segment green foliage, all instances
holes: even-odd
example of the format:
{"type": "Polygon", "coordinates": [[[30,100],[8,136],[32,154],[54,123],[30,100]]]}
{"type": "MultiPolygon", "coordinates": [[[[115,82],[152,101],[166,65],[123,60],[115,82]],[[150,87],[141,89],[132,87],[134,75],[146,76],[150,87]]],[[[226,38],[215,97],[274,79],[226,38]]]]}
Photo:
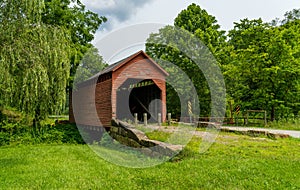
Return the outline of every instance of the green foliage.
{"type": "Polygon", "coordinates": [[[235,23],[235,28],[229,32],[229,45],[232,46],[231,59],[225,70],[224,75],[226,76],[228,93],[233,99],[237,105],[242,105],[242,110],[267,110],[272,121],[286,115],[292,114],[296,115],[299,111],[299,105],[300,101],[299,96],[300,70],[299,47],[298,43],[300,39],[298,22],[290,23],[286,25],[276,27],[265,23],[261,19],[255,20],[244,19],[239,23],[235,23]]]}
{"type": "Polygon", "coordinates": [[[32,126],[32,119],[29,119],[26,115],[19,112],[14,109],[10,108],[2,108],[0,111],[1,120],[0,121],[0,146],[5,145],[15,145],[24,144],[22,145],[30,144],[51,143],[49,144],[56,143],[64,143],[85,144],[75,124],[61,124],[50,122],[41,122],[41,126],[37,127],[32,126]]]}
{"type": "MultiPolygon", "coordinates": [[[[205,80],[200,80],[204,78],[204,76],[200,70],[194,62],[188,56],[184,54],[186,52],[180,52],[187,49],[186,42],[187,39],[192,37],[189,33],[185,33],[176,28],[170,26],[160,29],[159,33],[155,34],[151,34],[147,41],[146,48],[146,52],[169,73],[169,77],[167,79],[167,106],[168,112],[172,113],[173,116],[180,116],[181,114],[184,116],[188,116],[187,110],[186,106],[188,101],[196,98],[193,97],[192,88],[187,77],[188,77],[192,80],[191,82],[198,87],[202,86],[203,88],[201,92],[201,100],[205,99],[209,99],[209,95],[208,86],[205,80]],[[183,109],[184,113],[181,113],[181,103],[179,97],[183,99],[183,109]],[[178,47],[183,44],[183,50],[178,47]],[[193,74],[197,70],[198,75],[193,74]],[[182,37],[182,39],[178,40],[177,37],[182,37]],[[183,72],[187,74],[187,76],[183,75],[183,72]],[[183,37],[187,37],[184,40],[183,37]],[[177,42],[181,45],[176,44],[177,42]],[[173,65],[168,64],[169,62],[173,65]],[[171,85],[173,82],[173,86],[171,85]]],[[[203,112],[207,111],[208,109],[203,108],[203,112]]]]}
{"type": "Polygon", "coordinates": [[[33,117],[36,124],[50,113],[59,113],[65,105],[65,89],[69,78],[70,62],[70,41],[68,31],[62,28],[46,25],[41,22],[41,13],[44,7],[43,1],[13,1],[3,2],[2,0],[0,15],[3,15],[0,26],[6,29],[0,31],[1,40],[0,41],[1,47],[5,47],[0,50],[0,74],[1,99],[3,104],[25,112],[33,117]]]}
{"type": "Polygon", "coordinates": [[[212,79],[214,76],[211,75],[216,68],[212,68],[215,61],[213,56],[217,57],[218,60],[219,49],[224,45],[225,41],[224,31],[219,30],[220,26],[216,22],[215,18],[202,9],[197,4],[192,4],[185,10],[180,13],[175,20],[175,27],[167,26],[159,30],[159,33],[153,34],[147,39],[146,52],[160,64],[164,67],[166,71],[170,74],[168,81],[176,81],[177,88],[167,83],[167,109],[174,116],[188,116],[186,105],[188,101],[193,102],[193,108],[198,107],[198,101],[201,106],[201,115],[204,116],[210,115],[211,105],[211,94],[208,83],[208,78],[212,79]],[[193,90],[190,84],[189,79],[190,79],[198,95],[198,100],[194,95],[193,90]],[[184,113],[181,113],[180,107],[182,108],[184,113]],[[201,64],[201,69],[196,65],[201,64]],[[185,99],[180,101],[179,97],[185,99]],[[173,65],[168,65],[167,63],[171,63],[173,65]],[[182,75],[184,72],[187,76],[182,75]]]}
{"type": "Polygon", "coordinates": [[[70,32],[70,36],[72,44],[72,53],[70,58],[71,66],[70,74],[69,87],[71,87],[73,82],[75,73],[77,68],[84,56],[89,50],[89,48],[93,48],[90,42],[94,39],[94,35],[102,23],[107,21],[106,17],[101,16],[86,9],[80,0],[45,0],[45,8],[42,14],[42,22],[48,25],[66,28],[70,32]]]}
{"type": "MultiPolygon", "coordinates": [[[[209,15],[206,11],[196,4],[191,4],[176,17],[174,25],[188,31],[202,41],[214,55],[222,70],[226,80],[226,84],[228,104],[231,102],[232,107],[241,106],[241,111],[252,110],[266,110],[271,121],[277,120],[281,118],[288,118],[298,115],[300,107],[300,45],[300,22],[299,10],[295,9],[286,13],[285,17],[282,21],[276,20],[270,24],[264,23],[262,19],[253,19],[255,20],[244,19],[235,23],[235,28],[228,33],[229,41],[225,41],[226,37],[224,31],[221,31],[214,16],[209,15]]],[[[150,35],[146,45],[146,50],[149,55],[159,62],[160,59],[168,61],[176,65],[186,73],[196,87],[199,98],[199,102],[201,109],[201,115],[208,116],[210,108],[211,96],[205,77],[187,56],[180,51],[188,48],[192,51],[199,51],[200,48],[193,49],[191,45],[188,37],[179,37],[171,26],[167,26],[159,31],[159,33],[150,35]]],[[[174,88],[167,84],[167,109],[174,115],[180,115],[180,108],[182,106],[174,88]]],[[[185,79],[177,76],[172,78],[173,81],[180,81],[182,86],[188,86],[185,79]]],[[[166,69],[171,75],[175,75],[176,67],[166,69]]],[[[194,99],[186,95],[187,99],[194,99]]],[[[202,59],[202,63],[208,61],[202,59]]],[[[191,91],[187,87],[185,91],[191,91]]],[[[230,111],[229,109],[226,114],[229,115],[230,111]]]]}
{"type": "Polygon", "coordinates": [[[86,9],[84,5],[82,4],[80,0],[44,0],[45,4],[45,8],[42,14],[42,22],[48,25],[63,27],[67,28],[71,33],[72,42],[77,45],[79,44],[85,46],[91,42],[94,38],[95,33],[101,24],[107,20],[106,18],[90,11],[86,9]]]}
{"type": "Polygon", "coordinates": [[[0,49],[0,101],[2,105],[13,107],[30,115],[34,118],[34,123],[38,125],[39,121],[43,120],[50,114],[60,114],[65,109],[66,97],[66,88],[72,80],[80,60],[85,52],[91,47],[90,43],[94,34],[102,22],[106,21],[106,18],[100,17],[95,13],[86,10],[84,5],[78,0],[41,0],[9,1],[5,0],[0,2],[0,27],[4,29],[0,31],[0,45],[5,48],[0,49]]]}
{"type": "Polygon", "coordinates": [[[217,22],[216,18],[213,16],[207,13],[208,12],[200,7],[200,6],[194,3],[190,5],[185,10],[181,11],[177,17],[175,18],[174,25],[178,27],[182,28],[190,32],[199,38],[214,54],[217,53],[222,45],[224,45],[226,37],[225,36],[225,31],[220,31],[220,26],[217,22]]]}
{"type": "Polygon", "coordinates": [[[105,147],[108,147],[113,148],[115,146],[120,146],[120,143],[116,142],[115,143],[111,136],[107,133],[104,133],[104,134],[101,139],[100,144],[101,145],[105,147]]]}
{"type": "Polygon", "coordinates": [[[277,129],[290,130],[295,130],[300,131],[300,116],[293,117],[287,118],[280,118],[277,120],[273,122],[269,122],[267,126],[269,128],[277,129]]]}
{"type": "Polygon", "coordinates": [[[83,144],[85,143],[80,134],[76,126],[71,124],[64,124],[46,125],[39,128],[39,131],[36,131],[31,127],[27,125],[23,125],[19,123],[15,124],[9,123],[5,123],[7,124],[0,125],[0,146],[7,145],[19,145],[42,144],[60,144],[64,143],[77,144],[83,144]]]}
{"type": "Polygon", "coordinates": [[[99,55],[98,49],[94,47],[92,47],[86,52],[80,63],[75,76],[75,83],[77,83],[77,84],[86,80],[90,78],[101,71],[106,67],[109,65],[105,63],[104,62],[103,58],[99,55]]]}
{"type": "Polygon", "coordinates": [[[285,17],[281,22],[281,24],[287,24],[287,23],[296,21],[300,19],[300,9],[294,9],[291,11],[289,11],[285,13],[284,17],[285,17]]]}
{"type": "Polygon", "coordinates": [[[8,122],[13,123],[20,123],[18,122],[27,123],[25,124],[30,123],[31,118],[22,113],[18,111],[14,108],[6,107],[0,107],[0,123],[8,122]]]}

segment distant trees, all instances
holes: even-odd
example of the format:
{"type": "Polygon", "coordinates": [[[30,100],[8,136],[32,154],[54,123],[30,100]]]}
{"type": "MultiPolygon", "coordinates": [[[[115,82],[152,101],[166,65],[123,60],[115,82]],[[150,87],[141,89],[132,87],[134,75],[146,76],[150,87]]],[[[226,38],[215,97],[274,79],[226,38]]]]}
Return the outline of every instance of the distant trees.
{"type": "Polygon", "coordinates": [[[109,65],[105,63],[103,59],[99,54],[98,49],[94,47],[91,47],[84,55],[79,64],[78,67],[75,77],[74,81],[75,83],[79,83],[84,81],[90,78],[101,71],[106,67],[109,65]]]}
{"type": "Polygon", "coordinates": [[[284,16],[285,18],[280,22],[282,25],[293,22],[293,21],[297,21],[298,20],[299,22],[300,16],[300,9],[293,9],[293,10],[286,12],[284,16]]]}
{"type": "Polygon", "coordinates": [[[300,77],[299,42],[300,38],[299,33],[299,25],[290,23],[290,22],[280,26],[272,26],[264,22],[260,19],[256,20],[251,20],[245,19],[235,24],[235,28],[229,32],[229,44],[232,48],[231,57],[232,61],[227,66],[227,70],[225,73],[228,83],[227,88],[228,92],[238,104],[242,105],[243,109],[256,109],[267,110],[272,121],[281,117],[286,117],[291,114],[296,115],[300,111],[299,106],[299,87],[300,77]]]}
{"type": "MultiPolygon", "coordinates": [[[[299,115],[300,109],[300,14],[300,10],[294,10],[286,13],[284,19],[275,21],[272,24],[266,23],[261,19],[250,20],[246,19],[236,22],[234,28],[227,35],[221,30],[215,18],[202,9],[197,4],[192,4],[180,13],[175,20],[174,25],[188,31],[203,42],[209,49],[218,61],[226,80],[227,98],[235,104],[241,106],[242,110],[253,109],[268,110],[270,120],[273,120],[294,115],[299,115]]],[[[156,59],[162,59],[170,61],[179,67],[187,74],[194,84],[197,90],[202,114],[209,115],[210,92],[207,85],[206,80],[198,69],[193,64],[192,60],[184,56],[180,50],[175,48],[170,48],[173,44],[170,43],[170,47],[164,47],[156,44],[161,44],[167,39],[174,38],[172,31],[167,27],[162,29],[159,33],[150,35],[146,49],[147,53],[156,59]]],[[[175,92],[168,86],[168,97],[170,101],[166,102],[170,111],[179,105],[175,92]]],[[[188,45],[189,41],[186,39],[176,39],[176,41],[188,45]]],[[[197,48],[190,51],[200,51],[201,46],[197,48]]]]}

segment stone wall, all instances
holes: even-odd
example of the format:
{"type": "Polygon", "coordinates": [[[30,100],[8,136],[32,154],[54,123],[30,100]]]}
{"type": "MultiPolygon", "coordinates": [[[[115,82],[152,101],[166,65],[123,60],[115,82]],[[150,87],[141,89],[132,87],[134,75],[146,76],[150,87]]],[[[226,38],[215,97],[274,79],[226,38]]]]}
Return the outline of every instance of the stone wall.
{"type": "Polygon", "coordinates": [[[115,119],[112,119],[112,125],[109,132],[111,137],[113,138],[122,144],[132,147],[137,148],[141,148],[141,149],[145,154],[153,156],[173,156],[180,152],[183,148],[183,146],[181,145],[174,145],[154,140],[149,139],[142,131],[138,130],[129,124],[115,119]]]}

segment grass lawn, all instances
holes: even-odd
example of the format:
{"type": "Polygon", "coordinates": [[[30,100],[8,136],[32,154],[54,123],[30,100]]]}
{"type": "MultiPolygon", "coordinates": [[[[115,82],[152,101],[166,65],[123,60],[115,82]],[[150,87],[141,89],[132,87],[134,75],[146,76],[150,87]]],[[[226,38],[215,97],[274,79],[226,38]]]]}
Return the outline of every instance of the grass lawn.
{"type": "Polygon", "coordinates": [[[46,145],[24,146],[10,146],[0,147],[0,189],[300,189],[300,140],[294,139],[280,139],[274,140],[266,138],[254,138],[249,136],[245,136],[225,133],[220,133],[220,135],[210,149],[205,154],[199,154],[198,149],[201,139],[195,138],[191,141],[183,152],[178,158],[154,167],[141,169],[127,168],[115,165],[105,161],[99,157],[86,145],[46,145]]]}

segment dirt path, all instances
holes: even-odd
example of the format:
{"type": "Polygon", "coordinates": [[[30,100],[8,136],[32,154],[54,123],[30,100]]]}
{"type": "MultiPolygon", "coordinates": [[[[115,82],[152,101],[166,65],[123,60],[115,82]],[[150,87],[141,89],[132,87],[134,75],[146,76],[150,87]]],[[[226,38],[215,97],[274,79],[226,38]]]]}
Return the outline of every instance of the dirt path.
{"type": "MultiPolygon", "coordinates": [[[[245,132],[263,134],[271,134],[279,136],[286,137],[300,138],[300,131],[286,130],[280,130],[263,128],[243,127],[232,127],[222,126],[219,128],[223,131],[238,132],[245,132]]],[[[146,128],[154,130],[157,130],[166,132],[173,133],[180,130],[176,127],[170,126],[167,127],[163,126],[156,126],[151,125],[144,127],[146,128]]],[[[199,137],[203,137],[206,133],[205,131],[197,131],[191,130],[190,132],[194,135],[199,137]]]]}

